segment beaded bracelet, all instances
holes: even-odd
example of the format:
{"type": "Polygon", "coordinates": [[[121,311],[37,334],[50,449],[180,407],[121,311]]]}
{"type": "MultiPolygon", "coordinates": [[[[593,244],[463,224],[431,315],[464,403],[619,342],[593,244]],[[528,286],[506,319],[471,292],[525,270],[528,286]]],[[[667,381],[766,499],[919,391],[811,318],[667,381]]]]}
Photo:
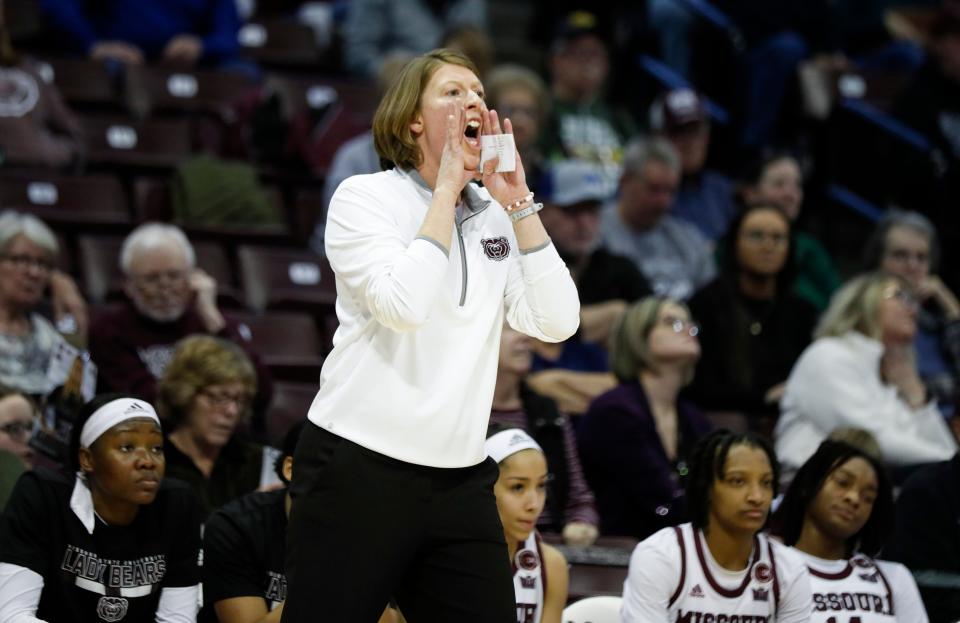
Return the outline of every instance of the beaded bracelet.
{"type": "Polygon", "coordinates": [[[536,213],[543,209],[543,203],[532,203],[531,205],[521,210],[515,212],[509,213],[510,218],[512,222],[516,222],[520,220],[536,213]]]}
{"type": "Polygon", "coordinates": [[[503,206],[508,213],[512,213],[520,208],[525,204],[532,201],[535,193],[531,192],[523,197],[519,199],[503,206]]]}

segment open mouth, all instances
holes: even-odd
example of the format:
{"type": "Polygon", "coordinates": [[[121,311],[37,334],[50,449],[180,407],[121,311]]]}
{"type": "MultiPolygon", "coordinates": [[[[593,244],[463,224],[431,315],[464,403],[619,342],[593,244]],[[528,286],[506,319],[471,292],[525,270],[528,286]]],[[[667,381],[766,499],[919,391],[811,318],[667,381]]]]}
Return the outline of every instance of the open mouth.
{"type": "Polygon", "coordinates": [[[474,147],[479,146],[479,140],[481,125],[479,120],[474,119],[467,122],[464,132],[464,135],[468,144],[474,147]]]}

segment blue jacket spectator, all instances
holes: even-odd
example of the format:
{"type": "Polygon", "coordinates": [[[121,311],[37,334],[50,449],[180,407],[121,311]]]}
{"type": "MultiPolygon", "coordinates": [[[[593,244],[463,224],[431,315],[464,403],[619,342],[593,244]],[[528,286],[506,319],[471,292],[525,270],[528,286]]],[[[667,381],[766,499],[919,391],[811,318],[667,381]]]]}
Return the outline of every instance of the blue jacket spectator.
{"type": "Polygon", "coordinates": [[[40,0],[43,12],[53,27],[67,37],[64,42],[75,51],[95,58],[108,57],[130,63],[159,60],[180,61],[186,64],[219,64],[238,55],[239,47],[237,36],[239,21],[234,0],[105,0],[95,3],[78,0],[40,0]],[[117,44],[126,44],[124,51],[117,54],[117,44]],[[183,43],[188,37],[193,43],[183,43]]]}

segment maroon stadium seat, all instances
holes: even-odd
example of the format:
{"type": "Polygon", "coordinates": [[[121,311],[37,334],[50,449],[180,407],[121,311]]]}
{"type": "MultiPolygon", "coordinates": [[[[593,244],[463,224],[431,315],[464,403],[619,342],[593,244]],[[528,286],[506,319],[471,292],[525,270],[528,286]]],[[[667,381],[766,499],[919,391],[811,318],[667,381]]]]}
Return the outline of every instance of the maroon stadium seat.
{"type": "Polygon", "coordinates": [[[320,332],[312,316],[301,312],[285,312],[281,311],[258,314],[231,312],[229,316],[242,325],[242,333],[249,338],[251,350],[257,353],[268,367],[275,378],[294,381],[316,382],[323,362],[323,343],[320,332]]]}
{"type": "Polygon", "coordinates": [[[132,67],[128,69],[127,83],[133,88],[138,89],[145,102],[147,109],[154,112],[170,111],[187,112],[206,112],[219,113],[226,110],[239,96],[254,84],[251,78],[238,72],[192,71],[153,66],[154,67],[132,67]]]}
{"type": "Polygon", "coordinates": [[[334,274],[326,259],[310,251],[284,248],[243,245],[238,250],[238,270],[247,306],[254,311],[262,311],[266,309],[296,309],[319,313],[328,313],[333,307],[336,297],[334,274]]]}
{"type": "Polygon", "coordinates": [[[308,410],[317,392],[318,386],[316,382],[306,383],[274,382],[273,387],[273,399],[267,415],[267,432],[268,442],[275,447],[280,447],[287,432],[294,424],[306,418],[308,410]]]}
{"type": "Polygon", "coordinates": [[[46,79],[50,78],[66,100],[72,104],[83,106],[112,107],[119,107],[121,102],[112,80],[104,64],[99,61],[83,59],[52,59],[40,63],[40,73],[46,79]]]}
{"type": "Polygon", "coordinates": [[[189,155],[191,150],[190,125],[186,119],[135,121],[131,119],[98,117],[83,117],[82,121],[88,158],[91,163],[133,167],[160,168],[173,168],[189,155]]]}
{"type": "Polygon", "coordinates": [[[241,28],[238,38],[244,54],[263,64],[289,66],[308,66],[315,67],[321,59],[321,54],[316,45],[313,29],[292,19],[276,19],[249,22],[241,28]]]}
{"type": "Polygon", "coordinates": [[[80,177],[70,177],[47,173],[38,174],[14,172],[0,175],[0,205],[32,213],[57,229],[88,225],[101,226],[108,225],[127,226],[130,221],[126,195],[120,181],[113,177],[104,175],[80,177]]]}

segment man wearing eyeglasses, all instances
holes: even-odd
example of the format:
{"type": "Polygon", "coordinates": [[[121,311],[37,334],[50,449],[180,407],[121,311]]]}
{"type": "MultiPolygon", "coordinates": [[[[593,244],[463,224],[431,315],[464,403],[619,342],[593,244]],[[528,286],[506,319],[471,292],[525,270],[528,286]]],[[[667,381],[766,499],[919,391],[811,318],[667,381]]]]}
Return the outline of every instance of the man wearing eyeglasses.
{"type": "MultiPolygon", "coordinates": [[[[226,338],[245,348],[246,343],[237,324],[222,314],[217,304],[217,281],[196,266],[195,251],[183,231],[171,224],[147,223],[134,230],[124,241],[119,259],[124,278],[124,290],[129,302],[121,308],[100,315],[92,324],[90,351],[99,368],[98,391],[130,392],[152,401],[156,394],[156,384],[171,359],[176,342],[191,334],[205,334],[226,338]]],[[[257,370],[257,394],[254,400],[254,413],[262,413],[272,396],[272,387],[268,371],[254,354],[247,350],[257,370]]]]}
{"type": "Polygon", "coordinates": [[[681,161],[674,147],[663,137],[645,141],[635,141],[626,148],[618,198],[604,208],[601,221],[601,233],[604,245],[609,251],[629,258],[646,278],[656,295],[684,302],[698,289],[717,275],[711,245],[695,225],[673,216],[672,211],[680,183],[681,161]]]}

